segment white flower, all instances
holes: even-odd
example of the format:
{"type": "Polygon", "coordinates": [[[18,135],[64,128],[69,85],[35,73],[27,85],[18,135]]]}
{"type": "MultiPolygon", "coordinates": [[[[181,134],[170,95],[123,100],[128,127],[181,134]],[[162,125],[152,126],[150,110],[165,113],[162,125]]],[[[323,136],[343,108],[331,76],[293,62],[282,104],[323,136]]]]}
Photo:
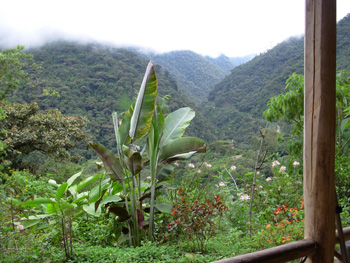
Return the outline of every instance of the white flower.
{"type": "Polygon", "coordinates": [[[199,169],[198,168],[197,173],[201,173],[201,170],[199,169]]]}
{"type": "Polygon", "coordinates": [[[20,224],[18,225],[17,226],[18,231],[19,230],[23,230],[24,228],[24,226],[20,224]]]}
{"type": "Polygon", "coordinates": [[[248,194],[242,194],[240,197],[241,202],[242,201],[251,199],[250,198],[248,194]]]}
{"type": "Polygon", "coordinates": [[[54,198],[50,198],[50,200],[55,202],[57,200],[54,198]]]}
{"type": "Polygon", "coordinates": [[[286,171],[286,167],[285,166],[281,166],[280,170],[278,171],[281,173],[286,171]]]}
{"type": "Polygon", "coordinates": [[[191,168],[195,168],[195,165],[193,163],[189,163],[188,166],[191,168]]]}
{"type": "Polygon", "coordinates": [[[278,166],[276,165],[280,165],[280,164],[278,160],[274,160],[276,161],[273,161],[272,166],[273,167],[278,166]]]}
{"type": "Polygon", "coordinates": [[[121,125],[122,121],[123,120],[119,120],[118,123],[119,127],[121,125]]]}
{"type": "Polygon", "coordinates": [[[151,180],[151,176],[147,176],[146,178],[147,180],[151,180]]]}
{"type": "Polygon", "coordinates": [[[258,187],[261,189],[264,187],[261,185],[258,187]]]}
{"type": "Polygon", "coordinates": [[[179,166],[179,163],[177,162],[174,163],[175,166],[179,166]]]}
{"type": "Polygon", "coordinates": [[[258,171],[255,173],[259,175],[260,173],[260,171],[258,171]]]}
{"type": "Polygon", "coordinates": [[[301,164],[297,161],[294,161],[293,164],[293,166],[299,166],[301,164]]]}
{"type": "Polygon", "coordinates": [[[146,207],[146,203],[145,205],[143,202],[142,207],[146,207]]]}
{"type": "Polygon", "coordinates": [[[221,187],[225,186],[225,183],[224,182],[220,182],[219,185],[221,187]]]}
{"type": "Polygon", "coordinates": [[[240,196],[244,193],[241,192],[236,194],[238,195],[236,196],[240,196]]]}
{"type": "Polygon", "coordinates": [[[234,165],[232,165],[230,169],[233,171],[236,170],[237,167],[234,165]]]}
{"type": "Polygon", "coordinates": [[[273,179],[271,177],[267,177],[266,180],[267,181],[271,181],[273,179]]]}

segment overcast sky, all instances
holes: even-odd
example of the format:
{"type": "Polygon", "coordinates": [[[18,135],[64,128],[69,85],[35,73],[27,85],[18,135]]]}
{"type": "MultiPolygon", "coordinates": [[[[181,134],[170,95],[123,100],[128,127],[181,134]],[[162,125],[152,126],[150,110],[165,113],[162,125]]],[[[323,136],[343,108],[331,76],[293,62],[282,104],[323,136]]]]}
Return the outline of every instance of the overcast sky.
{"type": "MultiPolygon", "coordinates": [[[[68,40],[99,41],[120,46],[136,46],[160,52],[165,52],[175,50],[191,50],[198,53],[215,57],[221,54],[233,57],[263,52],[290,37],[303,35],[304,31],[305,0],[175,0],[91,0],[0,0],[0,47],[14,47],[19,44],[29,47],[40,45],[45,41],[59,38],[68,40]]],[[[339,20],[350,12],[350,0],[337,0],[337,19],[339,20]]]]}

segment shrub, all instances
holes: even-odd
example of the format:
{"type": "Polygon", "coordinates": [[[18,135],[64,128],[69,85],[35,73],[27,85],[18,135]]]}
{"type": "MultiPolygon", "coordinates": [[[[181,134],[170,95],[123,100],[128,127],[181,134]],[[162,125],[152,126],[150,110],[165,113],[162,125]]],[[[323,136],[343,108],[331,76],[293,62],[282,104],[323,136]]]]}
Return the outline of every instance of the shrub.
{"type": "Polygon", "coordinates": [[[168,229],[176,236],[183,236],[192,242],[192,249],[198,251],[206,251],[207,241],[214,236],[216,227],[216,221],[222,216],[224,212],[228,210],[227,206],[223,203],[222,199],[219,195],[215,195],[211,198],[208,198],[203,201],[197,200],[192,200],[188,194],[186,194],[182,187],[178,191],[177,200],[172,215],[174,220],[167,225],[168,229]]]}

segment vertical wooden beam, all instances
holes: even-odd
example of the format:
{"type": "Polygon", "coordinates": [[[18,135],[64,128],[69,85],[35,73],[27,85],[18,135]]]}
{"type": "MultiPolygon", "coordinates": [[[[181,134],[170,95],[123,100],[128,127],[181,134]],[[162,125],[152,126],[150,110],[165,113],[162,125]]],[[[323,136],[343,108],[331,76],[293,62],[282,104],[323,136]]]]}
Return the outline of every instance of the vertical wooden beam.
{"type": "Polygon", "coordinates": [[[305,43],[305,108],[304,131],[304,184],[305,218],[305,237],[314,240],[317,244],[317,252],[309,258],[307,262],[319,262],[328,263],[333,262],[335,239],[335,200],[334,171],[335,149],[335,88],[336,66],[336,0],[306,0],[305,43]]]}

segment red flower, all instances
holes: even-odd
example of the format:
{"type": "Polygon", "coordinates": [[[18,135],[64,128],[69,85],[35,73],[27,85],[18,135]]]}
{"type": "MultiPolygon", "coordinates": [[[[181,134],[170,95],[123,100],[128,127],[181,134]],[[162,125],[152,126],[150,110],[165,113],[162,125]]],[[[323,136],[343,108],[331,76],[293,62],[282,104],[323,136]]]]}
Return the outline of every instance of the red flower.
{"type": "Polygon", "coordinates": [[[171,215],[173,215],[174,216],[176,211],[176,207],[175,207],[171,215]]]}
{"type": "Polygon", "coordinates": [[[168,223],[167,228],[170,228],[170,223],[168,223]]]}

